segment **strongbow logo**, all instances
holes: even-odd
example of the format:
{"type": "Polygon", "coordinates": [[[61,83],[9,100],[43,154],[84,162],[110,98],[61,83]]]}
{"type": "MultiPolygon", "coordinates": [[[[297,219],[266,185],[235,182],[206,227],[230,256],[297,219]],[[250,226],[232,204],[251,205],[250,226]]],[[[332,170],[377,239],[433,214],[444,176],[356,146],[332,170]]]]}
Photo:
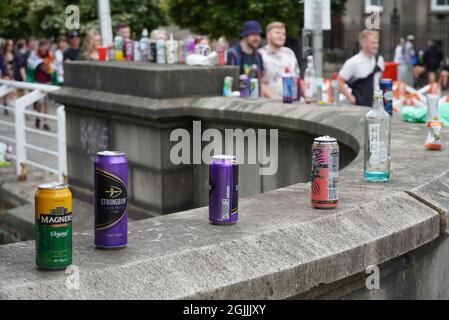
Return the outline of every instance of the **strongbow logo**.
{"type": "Polygon", "coordinates": [[[122,193],[122,190],[119,188],[115,186],[110,186],[110,189],[105,191],[106,194],[108,194],[109,198],[115,198],[119,197],[122,193]]]}

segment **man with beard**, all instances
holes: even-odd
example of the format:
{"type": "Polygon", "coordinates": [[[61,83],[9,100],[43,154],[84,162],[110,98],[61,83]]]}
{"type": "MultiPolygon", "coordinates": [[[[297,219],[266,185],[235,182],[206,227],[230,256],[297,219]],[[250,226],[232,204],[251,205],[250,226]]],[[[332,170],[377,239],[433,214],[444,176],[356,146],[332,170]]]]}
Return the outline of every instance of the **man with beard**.
{"type": "Polygon", "coordinates": [[[268,25],[266,31],[267,41],[267,45],[259,50],[263,60],[265,70],[262,81],[265,87],[264,96],[268,98],[277,99],[282,98],[283,90],[282,78],[286,68],[288,68],[291,74],[298,77],[300,76],[300,71],[297,59],[294,53],[291,49],[284,47],[286,40],[286,29],[285,24],[278,22],[273,22],[268,25]]]}
{"type": "Polygon", "coordinates": [[[240,75],[245,74],[252,78],[256,78],[259,80],[261,92],[264,93],[264,87],[261,81],[263,75],[264,69],[262,58],[258,50],[262,42],[261,36],[263,32],[260,23],[256,21],[248,21],[244,23],[240,36],[240,42],[228,50],[227,64],[241,67],[240,68],[240,75]]]}

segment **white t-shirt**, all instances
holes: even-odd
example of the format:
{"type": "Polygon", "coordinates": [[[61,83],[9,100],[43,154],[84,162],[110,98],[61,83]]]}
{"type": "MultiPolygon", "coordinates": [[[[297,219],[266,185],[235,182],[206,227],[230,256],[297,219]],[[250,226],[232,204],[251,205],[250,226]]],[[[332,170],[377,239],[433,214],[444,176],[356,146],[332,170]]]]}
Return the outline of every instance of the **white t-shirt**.
{"type": "MultiPolygon", "coordinates": [[[[363,79],[367,77],[374,71],[376,60],[376,56],[367,57],[361,50],[360,52],[345,62],[345,63],[339,73],[339,74],[347,83],[352,83],[360,79],[363,79]]],[[[385,65],[383,57],[379,55],[377,62],[377,64],[382,71],[382,72],[377,72],[374,77],[374,89],[379,91],[380,87],[380,78],[383,71],[385,70],[385,65]]]]}
{"type": "Polygon", "coordinates": [[[300,69],[295,54],[291,49],[284,47],[280,48],[277,52],[273,52],[268,45],[258,50],[263,59],[264,70],[262,82],[274,96],[276,98],[282,98],[283,92],[283,87],[282,78],[284,74],[285,68],[289,68],[291,74],[298,76],[300,75],[300,69]]]}
{"type": "Polygon", "coordinates": [[[64,77],[63,60],[63,53],[62,51],[58,49],[55,53],[55,66],[57,73],[58,82],[61,83],[65,82],[64,81],[64,77]]]}
{"type": "Polygon", "coordinates": [[[398,45],[395,49],[395,53],[394,62],[395,62],[401,65],[404,64],[403,47],[400,45],[398,45]]]}

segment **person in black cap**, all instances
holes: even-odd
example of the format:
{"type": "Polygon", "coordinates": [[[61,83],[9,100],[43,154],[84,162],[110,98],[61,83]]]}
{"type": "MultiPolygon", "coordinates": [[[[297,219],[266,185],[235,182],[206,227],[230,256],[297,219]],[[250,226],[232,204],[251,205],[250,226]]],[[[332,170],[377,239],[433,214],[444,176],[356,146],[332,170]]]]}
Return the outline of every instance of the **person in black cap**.
{"type": "Polygon", "coordinates": [[[64,53],[64,61],[74,61],[78,60],[80,53],[80,40],[79,33],[76,31],[70,31],[68,39],[69,37],[70,48],[67,49],[64,53]]]}
{"type": "Polygon", "coordinates": [[[261,36],[263,32],[260,23],[256,21],[248,21],[244,23],[243,28],[240,34],[240,42],[228,50],[227,63],[229,65],[240,66],[240,74],[246,74],[251,77],[257,77],[261,86],[261,91],[263,91],[261,80],[264,69],[262,57],[258,51],[262,41],[261,36]]]}

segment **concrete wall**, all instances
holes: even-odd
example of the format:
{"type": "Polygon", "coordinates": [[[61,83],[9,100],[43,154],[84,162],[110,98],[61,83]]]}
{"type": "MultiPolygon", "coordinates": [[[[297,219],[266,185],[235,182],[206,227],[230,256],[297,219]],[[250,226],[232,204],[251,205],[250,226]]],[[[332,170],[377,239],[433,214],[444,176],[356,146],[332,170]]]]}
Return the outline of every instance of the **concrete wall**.
{"type": "MultiPolygon", "coordinates": [[[[340,204],[334,211],[318,211],[310,205],[310,183],[300,183],[260,194],[243,197],[239,202],[239,223],[226,229],[208,224],[206,207],[129,223],[129,246],[126,250],[104,252],[94,249],[92,229],[75,233],[73,242],[74,264],[80,268],[80,290],[68,290],[65,285],[67,276],[64,272],[43,273],[36,269],[34,261],[35,242],[31,241],[0,246],[0,299],[261,299],[316,298],[447,298],[448,245],[447,241],[449,178],[447,167],[449,149],[430,153],[422,146],[428,130],[425,125],[404,123],[394,116],[392,123],[392,180],[385,184],[372,184],[362,181],[363,165],[364,119],[367,109],[353,106],[330,107],[299,104],[286,105],[278,101],[261,99],[251,100],[224,98],[191,98],[159,100],[80,88],[66,87],[51,95],[54,99],[66,105],[69,119],[68,134],[70,169],[69,183],[77,194],[91,195],[90,181],[92,169],[91,156],[101,147],[125,149],[130,155],[131,198],[134,209],[147,200],[163,207],[165,202],[178,199],[172,187],[175,183],[191,188],[190,201],[202,203],[206,168],[199,166],[189,169],[196,182],[166,161],[169,146],[165,143],[171,129],[179,127],[189,128],[193,119],[203,120],[206,127],[223,129],[230,125],[280,129],[281,158],[285,163],[275,181],[255,178],[253,167],[243,169],[240,184],[246,193],[266,191],[284,182],[305,178],[310,167],[308,149],[312,136],[327,135],[336,137],[342,145],[342,168],[339,184],[340,204]],[[362,273],[371,265],[381,266],[381,291],[364,291],[362,273]]],[[[142,216],[154,212],[141,206],[142,216]]]]}
{"type": "MultiPolygon", "coordinates": [[[[174,165],[170,159],[170,150],[177,142],[170,142],[170,135],[173,130],[180,128],[186,129],[193,136],[192,130],[193,122],[202,118],[185,117],[181,119],[166,121],[162,119],[155,121],[136,116],[136,117],[85,110],[83,106],[67,105],[68,179],[76,196],[89,202],[93,202],[93,161],[96,152],[100,150],[120,150],[126,153],[129,163],[130,190],[128,194],[131,206],[131,214],[139,218],[187,210],[193,208],[208,205],[208,167],[204,164],[199,166],[185,165],[174,165]]],[[[310,178],[310,152],[314,137],[301,131],[284,131],[280,130],[278,140],[279,155],[278,172],[272,176],[263,176],[259,174],[260,164],[245,164],[240,166],[240,179],[254,182],[250,184],[243,184],[239,195],[243,197],[273,190],[300,182],[308,182],[310,178]]],[[[202,120],[201,125],[202,132],[210,128],[219,129],[225,138],[224,130],[239,128],[243,130],[252,129],[257,133],[260,128],[236,122],[230,123],[207,120],[202,120]]],[[[342,168],[355,157],[355,152],[342,144],[342,168]]],[[[257,150],[248,151],[248,144],[246,140],[243,147],[246,155],[257,150]]],[[[190,154],[193,155],[193,145],[190,144],[190,154]]],[[[203,142],[202,147],[206,146],[209,142],[203,142]]],[[[226,144],[223,140],[223,152],[226,144]]],[[[268,135],[266,142],[271,141],[268,135]]]]}
{"type": "Polygon", "coordinates": [[[356,300],[449,300],[449,229],[440,238],[420,248],[402,256],[392,260],[379,266],[379,289],[369,290],[366,285],[367,281],[371,284],[371,278],[367,278],[373,274],[371,273],[363,272],[338,282],[328,285],[322,285],[315,288],[304,294],[290,298],[295,300],[314,299],[323,299],[328,300],[333,299],[356,300]]]}

